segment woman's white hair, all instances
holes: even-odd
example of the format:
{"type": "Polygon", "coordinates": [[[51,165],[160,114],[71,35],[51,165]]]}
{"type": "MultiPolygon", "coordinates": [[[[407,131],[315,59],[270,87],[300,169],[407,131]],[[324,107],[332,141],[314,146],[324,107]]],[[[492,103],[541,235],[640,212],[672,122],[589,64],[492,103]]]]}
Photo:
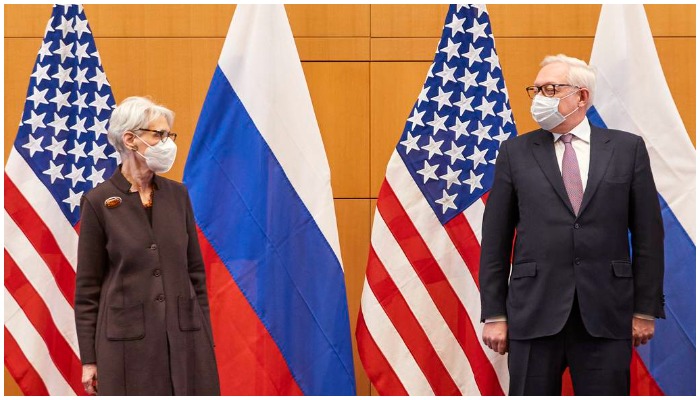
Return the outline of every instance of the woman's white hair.
{"type": "Polygon", "coordinates": [[[596,81],[596,73],[595,68],[589,65],[584,61],[576,58],[567,56],[563,54],[556,55],[549,55],[544,58],[540,65],[542,67],[549,64],[556,63],[561,63],[566,64],[569,68],[567,76],[568,84],[588,89],[589,95],[589,100],[586,106],[587,109],[593,105],[596,81]]]}
{"type": "Polygon", "coordinates": [[[148,98],[144,97],[133,96],[125,99],[114,109],[109,120],[108,135],[108,142],[120,153],[125,153],[127,150],[123,143],[122,138],[123,134],[128,131],[134,131],[141,128],[148,128],[151,122],[162,116],[168,123],[172,127],[174,120],[174,112],[161,105],[156,104],[148,98]]]}

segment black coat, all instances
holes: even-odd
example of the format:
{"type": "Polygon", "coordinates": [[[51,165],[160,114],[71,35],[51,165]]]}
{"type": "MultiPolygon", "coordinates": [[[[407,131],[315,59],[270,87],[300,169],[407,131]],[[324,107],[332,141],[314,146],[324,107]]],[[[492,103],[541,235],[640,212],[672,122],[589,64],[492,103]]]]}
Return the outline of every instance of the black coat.
{"type": "Polygon", "coordinates": [[[165,394],[188,395],[219,395],[219,384],[212,339],[204,269],[191,206],[187,190],[182,184],[156,176],[151,225],[137,192],[129,193],[130,185],[118,169],[109,180],[98,186],[82,198],[75,306],[75,313],[81,360],[83,364],[97,363],[99,395],[148,395],[165,394]],[[113,197],[119,198],[122,202],[113,201],[108,208],[106,200],[113,197]]]}
{"type": "Polygon", "coordinates": [[[643,138],[625,132],[598,128],[591,126],[590,168],[579,216],[575,215],[566,192],[555,154],[552,133],[541,129],[508,140],[501,146],[497,160],[493,186],[487,202],[484,216],[480,268],[480,283],[483,319],[506,314],[510,339],[523,340],[552,335],[559,332],[567,320],[575,292],[578,297],[581,315],[587,331],[593,336],[615,339],[631,338],[633,312],[664,318],[663,282],[664,266],[663,226],[658,198],[643,138]],[[631,258],[627,231],[631,233],[632,253],[631,258]]]}

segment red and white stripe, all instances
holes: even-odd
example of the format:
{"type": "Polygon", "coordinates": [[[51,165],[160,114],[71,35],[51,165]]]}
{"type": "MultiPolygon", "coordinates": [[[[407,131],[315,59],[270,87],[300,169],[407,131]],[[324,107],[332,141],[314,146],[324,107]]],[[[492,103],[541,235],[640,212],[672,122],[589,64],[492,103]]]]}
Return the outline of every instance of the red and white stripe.
{"type": "Polygon", "coordinates": [[[81,382],[81,370],[73,307],[78,236],[43,183],[36,177],[27,163],[13,147],[6,167],[4,180],[5,188],[4,248],[5,282],[5,364],[25,395],[67,395],[84,394],[81,382]]]}
{"type": "Polygon", "coordinates": [[[413,395],[504,395],[508,386],[507,359],[488,349],[481,341],[480,304],[478,277],[481,225],[484,208],[483,200],[477,202],[444,226],[439,221],[398,154],[394,151],[378,198],[371,239],[371,245],[356,335],[361,359],[373,384],[382,395],[408,394],[413,395]]]}

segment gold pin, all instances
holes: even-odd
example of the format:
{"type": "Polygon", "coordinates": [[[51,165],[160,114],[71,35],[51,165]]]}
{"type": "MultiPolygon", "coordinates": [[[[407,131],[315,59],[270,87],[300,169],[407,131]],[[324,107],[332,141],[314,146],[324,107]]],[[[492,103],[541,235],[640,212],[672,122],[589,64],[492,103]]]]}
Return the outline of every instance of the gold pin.
{"type": "Polygon", "coordinates": [[[120,205],[122,201],[121,197],[109,197],[104,203],[107,208],[114,208],[120,205]]]}

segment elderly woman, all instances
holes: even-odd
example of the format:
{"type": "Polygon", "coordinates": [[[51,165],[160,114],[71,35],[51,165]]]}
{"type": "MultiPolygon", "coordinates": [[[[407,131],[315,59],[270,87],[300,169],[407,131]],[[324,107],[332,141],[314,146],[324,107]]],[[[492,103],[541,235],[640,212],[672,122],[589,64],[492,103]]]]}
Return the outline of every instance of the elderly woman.
{"type": "Polygon", "coordinates": [[[75,314],[81,361],[83,365],[83,383],[88,394],[114,395],[219,395],[219,384],[212,339],[204,268],[188,193],[184,185],[156,175],[170,170],[176,155],[175,134],[170,131],[174,117],[173,112],[144,98],[131,97],[124,100],[111,114],[108,139],[121,156],[122,163],[111,178],[98,186],[82,198],[75,304],[75,314]]]}

